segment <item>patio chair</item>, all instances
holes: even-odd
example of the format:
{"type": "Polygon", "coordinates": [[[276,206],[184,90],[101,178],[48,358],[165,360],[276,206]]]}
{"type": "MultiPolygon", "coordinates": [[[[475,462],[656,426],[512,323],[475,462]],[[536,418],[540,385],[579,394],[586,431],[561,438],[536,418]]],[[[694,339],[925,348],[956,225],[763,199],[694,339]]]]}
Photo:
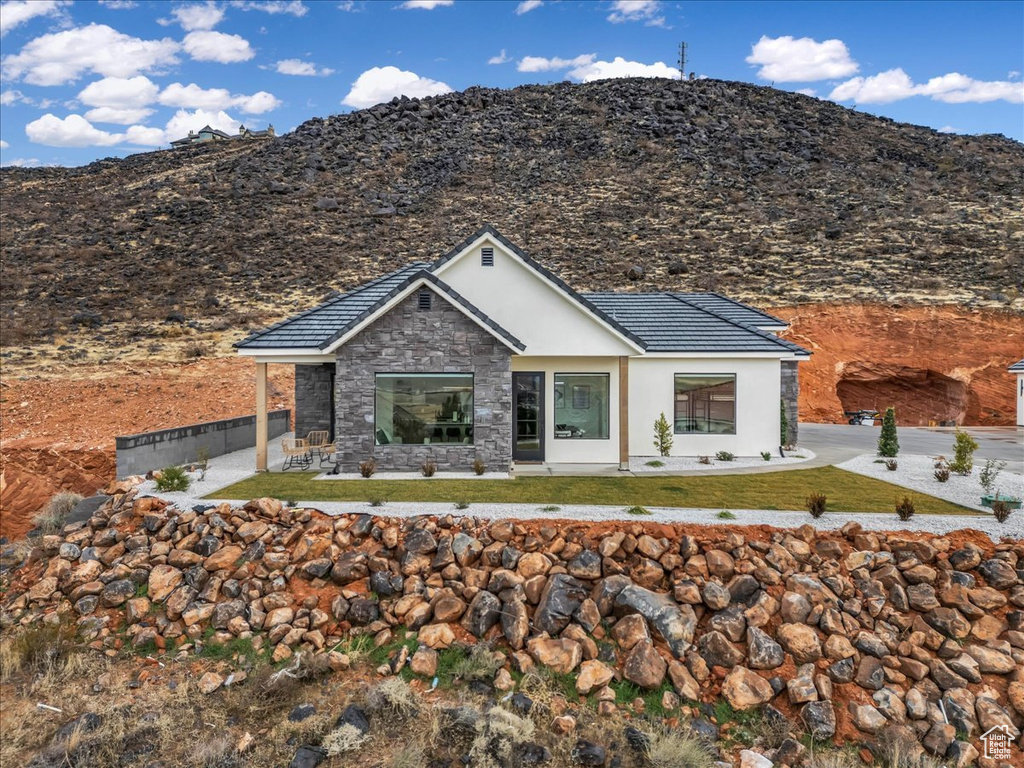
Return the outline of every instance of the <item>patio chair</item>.
{"type": "Polygon", "coordinates": [[[329,432],[326,430],[314,430],[309,432],[306,439],[311,452],[318,452],[321,448],[329,443],[329,432]]]}
{"type": "Polygon", "coordinates": [[[282,449],[285,459],[282,469],[282,472],[294,467],[304,470],[308,469],[312,463],[312,458],[309,445],[306,439],[300,438],[282,438],[282,449]]]}
{"type": "Polygon", "coordinates": [[[320,467],[327,463],[335,462],[335,456],[339,449],[336,442],[328,442],[319,446],[320,467]]]}

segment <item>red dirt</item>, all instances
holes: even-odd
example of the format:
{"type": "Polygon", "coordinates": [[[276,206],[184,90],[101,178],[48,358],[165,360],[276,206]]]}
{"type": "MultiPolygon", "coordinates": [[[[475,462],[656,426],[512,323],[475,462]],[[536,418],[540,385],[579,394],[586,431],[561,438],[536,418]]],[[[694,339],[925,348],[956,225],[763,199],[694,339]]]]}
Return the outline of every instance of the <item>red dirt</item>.
{"type": "Polygon", "coordinates": [[[931,307],[892,307],[881,305],[811,304],[770,310],[792,324],[785,337],[813,351],[812,359],[800,365],[800,418],[806,422],[843,423],[843,410],[895,407],[901,424],[927,424],[931,421],[952,420],[969,425],[1013,425],[1015,413],[1015,380],[1006,368],[1024,356],[1024,319],[1018,314],[988,310],[970,310],[953,306],[931,307]]]}

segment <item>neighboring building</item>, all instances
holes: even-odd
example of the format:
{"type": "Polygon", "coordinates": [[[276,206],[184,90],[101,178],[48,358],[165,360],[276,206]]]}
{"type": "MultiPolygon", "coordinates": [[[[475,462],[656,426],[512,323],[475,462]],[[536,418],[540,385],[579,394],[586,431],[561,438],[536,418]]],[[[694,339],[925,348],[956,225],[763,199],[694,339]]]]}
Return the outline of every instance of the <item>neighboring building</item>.
{"type": "Polygon", "coordinates": [[[181,147],[199,143],[240,140],[272,138],[276,136],[274,126],[269,124],[266,130],[255,131],[247,128],[243,125],[239,125],[239,132],[235,134],[229,134],[207,125],[197,132],[190,131],[188,136],[170,142],[173,147],[181,147]]]}
{"type": "MultiPolygon", "coordinates": [[[[466,471],[477,457],[490,469],[505,471],[515,462],[627,464],[630,455],[653,455],[654,422],[663,411],[675,428],[673,455],[712,455],[721,450],[748,457],[766,450],[776,455],[780,444],[780,399],[784,401],[791,431],[786,443],[796,442],[797,364],[811,353],[773,334],[787,327],[784,321],[714,293],[601,293],[579,294],[487,225],[435,263],[415,262],[250,336],[234,346],[257,363],[258,414],[266,412],[266,363],[295,364],[296,435],[326,428],[338,442],[341,470],[350,471],[372,456],[381,470],[416,470],[430,457],[440,468],[466,471]]],[[[258,430],[258,469],[266,469],[266,430],[258,430]]]]}
{"type": "Polygon", "coordinates": [[[1009,367],[1009,371],[1016,374],[1016,426],[1024,426],[1024,358],[1009,367]]]}

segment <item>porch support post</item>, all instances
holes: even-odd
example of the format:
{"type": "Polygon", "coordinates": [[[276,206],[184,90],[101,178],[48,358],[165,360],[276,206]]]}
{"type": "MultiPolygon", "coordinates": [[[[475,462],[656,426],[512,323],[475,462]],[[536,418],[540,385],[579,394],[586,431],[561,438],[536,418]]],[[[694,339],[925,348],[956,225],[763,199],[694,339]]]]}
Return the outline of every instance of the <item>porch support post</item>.
{"type": "Polygon", "coordinates": [[[618,360],[619,382],[619,467],[620,471],[629,471],[629,411],[628,407],[629,389],[628,372],[629,358],[621,355],[618,360]]]}
{"type": "Polygon", "coordinates": [[[268,417],[267,394],[267,363],[256,362],[256,472],[266,472],[268,468],[268,417]]]}

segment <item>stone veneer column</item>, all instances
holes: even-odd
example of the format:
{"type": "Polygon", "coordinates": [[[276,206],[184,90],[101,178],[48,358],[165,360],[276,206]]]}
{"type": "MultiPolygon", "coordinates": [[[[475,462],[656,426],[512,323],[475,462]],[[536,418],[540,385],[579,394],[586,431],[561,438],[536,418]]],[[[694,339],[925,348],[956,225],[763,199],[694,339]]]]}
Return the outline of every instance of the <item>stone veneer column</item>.
{"type": "Polygon", "coordinates": [[[331,364],[295,365],[295,437],[306,437],[311,430],[325,430],[332,431],[332,392],[335,365],[331,364]]]}
{"type": "Polygon", "coordinates": [[[781,395],[788,424],[787,435],[787,444],[795,445],[798,441],[798,411],[799,377],[798,370],[799,362],[795,360],[782,360],[781,365],[781,395]]]}
{"type": "Polygon", "coordinates": [[[511,350],[433,291],[430,309],[420,309],[416,292],[355,336],[338,350],[335,379],[336,431],[341,471],[357,471],[360,462],[373,457],[380,470],[417,471],[426,459],[433,459],[441,470],[469,471],[474,460],[479,457],[490,471],[508,471],[511,462],[512,422],[511,350]],[[376,373],[472,373],[474,377],[474,444],[374,444],[375,377],[376,373]]]}

